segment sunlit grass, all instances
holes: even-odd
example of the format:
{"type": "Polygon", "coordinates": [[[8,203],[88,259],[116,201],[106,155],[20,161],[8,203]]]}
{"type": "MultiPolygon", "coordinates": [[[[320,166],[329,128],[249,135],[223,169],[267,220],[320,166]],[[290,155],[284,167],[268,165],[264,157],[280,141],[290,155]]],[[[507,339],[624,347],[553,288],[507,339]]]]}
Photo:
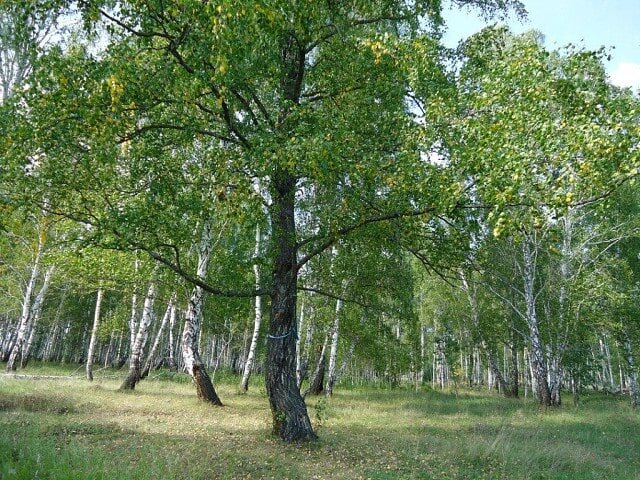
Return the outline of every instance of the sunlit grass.
{"type": "MultiPolygon", "coordinates": [[[[143,381],[133,393],[118,392],[122,372],[100,371],[91,384],[68,367],[56,372],[78,378],[50,379],[28,379],[0,378],[0,478],[97,479],[337,478],[507,479],[640,479],[640,416],[629,408],[625,398],[586,395],[579,407],[569,405],[556,410],[542,411],[530,400],[505,399],[485,391],[434,392],[427,389],[417,392],[412,389],[387,390],[368,388],[339,389],[333,399],[308,398],[309,412],[321,439],[312,445],[284,445],[270,434],[270,414],[263,384],[258,378],[247,395],[238,395],[237,379],[219,376],[217,388],[226,406],[218,409],[198,402],[193,388],[183,376],[162,375],[143,381]]],[[[24,372],[53,375],[55,368],[35,366],[24,372]]]]}

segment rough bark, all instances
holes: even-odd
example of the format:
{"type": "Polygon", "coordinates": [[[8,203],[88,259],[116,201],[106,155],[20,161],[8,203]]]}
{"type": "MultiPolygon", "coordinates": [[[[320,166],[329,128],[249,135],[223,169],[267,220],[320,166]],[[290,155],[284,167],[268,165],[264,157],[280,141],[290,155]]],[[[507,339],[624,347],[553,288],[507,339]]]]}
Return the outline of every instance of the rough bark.
{"type": "Polygon", "coordinates": [[[266,387],[271,409],[273,422],[273,432],[286,442],[310,441],[317,438],[310,421],[304,400],[300,393],[296,379],[295,351],[296,337],[297,259],[295,217],[295,205],[296,178],[288,172],[276,169],[273,180],[272,220],[274,249],[276,256],[272,274],[271,305],[269,331],[267,345],[266,387]]]}
{"type": "Polygon", "coordinates": [[[148,334],[148,329],[153,317],[153,305],[155,300],[156,290],[153,281],[149,286],[144,302],[143,312],[131,349],[129,364],[129,371],[120,388],[122,390],[133,390],[140,380],[141,374],[141,362],[144,346],[146,342],[148,334]]]}
{"type": "MultiPolygon", "coordinates": [[[[244,366],[243,374],[240,387],[242,393],[246,393],[248,390],[249,380],[254,362],[258,341],[259,334],[262,321],[262,296],[255,296],[254,317],[254,326],[251,341],[244,366]]],[[[254,254],[256,259],[259,256],[261,247],[261,234],[260,227],[256,225],[255,244],[255,249],[254,254]]],[[[259,264],[254,263],[253,267],[255,279],[255,287],[258,291],[261,285],[259,264]]]]}
{"type": "MultiPolygon", "coordinates": [[[[204,293],[201,287],[195,285],[189,300],[182,335],[182,355],[186,370],[191,376],[199,399],[217,406],[223,406],[219,398],[199,354],[198,341],[199,341],[204,300],[204,293]]],[[[197,278],[205,279],[213,245],[211,226],[211,221],[206,219],[203,229],[198,254],[197,278]]]]}
{"type": "Polygon", "coordinates": [[[90,341],[87,353],[86,368],[86,376],[89,381],[93,381],[93,359],[95,347],[97,340],[97,335],[100,319],[101,308],[103,297],[103,289],[99,287],[97,295],[94,313],[94,319],[90,341]]]}

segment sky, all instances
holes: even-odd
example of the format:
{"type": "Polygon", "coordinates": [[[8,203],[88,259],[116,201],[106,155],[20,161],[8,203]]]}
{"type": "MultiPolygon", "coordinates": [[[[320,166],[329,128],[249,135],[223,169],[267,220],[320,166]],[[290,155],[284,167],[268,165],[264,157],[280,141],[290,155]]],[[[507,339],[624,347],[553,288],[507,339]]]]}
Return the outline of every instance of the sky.
{"type": "MultiPolygon", "coordinates": [[[[605,46],[612,59],[605,64],[611,82],[619,86],[640,89],[640,0],[522,0],[528,13],[528,19],[522,22],[512,16],[506,22],[513,31],[518,33],[533,29],[540,31],[545,37],[547,47],[553,49],[572,44],[595,50],[605,46]]],[[[461,40],[482,29],[487,23],[480,19],[476,12],[454,9],[445,13],[448,29],[444,42],[449,46],[455,46],[461,40]]]]}

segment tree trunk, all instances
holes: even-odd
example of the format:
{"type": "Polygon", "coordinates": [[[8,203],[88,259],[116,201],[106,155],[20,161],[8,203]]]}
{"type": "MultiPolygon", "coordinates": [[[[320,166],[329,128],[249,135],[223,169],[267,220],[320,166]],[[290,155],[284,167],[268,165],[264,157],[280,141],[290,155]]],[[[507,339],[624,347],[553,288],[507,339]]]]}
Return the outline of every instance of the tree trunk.
{"type": "Polygon", "coordinates": [[[491,371],[492,378],[495,383],[497,383],[499,391],[506,396],[511,396],[511,390],[504,377],[499,367],[492,349],[482,340],[482,348],[485,352],[487,359],[488,364],[491,371]]]}
{"type": "Polygon", "coordinates": [[[631,341],[629,337],[628,333],[625,329],[623,332],[624,347],[627,365],[629,369],[629,392],[632,406],[635,411],[640,405],[640,392],[638,386],[638,376],[635,363],[631,341]]]}
{"type": "Polygon", "coordinates": [[[301,382],[303,365],[302,352],[302,347],[303,347],[301,339],[304,326],[305,305],[303,300],[301,303],[299,319],[297,330],[298,334],[298,338],[296,340],[296,382],[299,389],[301,382]]]}
{"type": "Polygon", "coordinates": [[[426,349],[425,326],[420,323],[420,361],[419,376],[419,380],[420,384],[423,384],[425,380],[425,373],[426,349]]]}
{"type": "Polygon", "coordinates": [[[168,363],[168,367],[169,371],[174,372],[178,371],[177,365],[174,354],[175,350],[174,330],[176,321],[176,315],[177,309],[174,304],[174,307],[171,311],[169,322],[169,344],[168,346],[169,350],[168,363]]]}
{"type": "Polygon", "coordinates": [[[336,302],[336,307],[334,317],[334,322],[331,337],[331,347],[329,357],[329,365],[327,382],[325,392],[326,396],[333,396],[333,388],[337,379],[337,369],[336,371],[339,336],[340,316],[343,301],[339,299],[336,302]]]}
{"type": "MultiPolygon", "coordinates": [[[[190,297],[184,324],[182,336],[182,355],[187,372],[191,375],[196,388],[198,399],[215,405],[222,406],[222,402],[219,398],[199,354],[198,343],[201,332],[202,311],[204,300],[202,287],[195,286],[190,297]]],[[[211,227],[211,222],[208,218],[204,223],[198,254],[197,278],[205,279],[213,245],[211,227]]]]}
{"type": "Polygon", "coordinates": [[[39,233],[38,240],[38,244],[36,254],[29,279],[26,286],[23,296],[21,315],[20,320],[18,324],[16,338],[11,348],[6,367],[6,371],[15,371],[17,368],[17,358],[22,353],[23,345],[26,339],[31,313],[32,298],[34,289],[40,273],[40,263],[46,237],[43,231],[39,233]]]}
{"type": "Polygon", "coordinates": [[[273,432],[286,442],[307,441],[316,439],[303,398],[300,393],[296,380],[295,362],[297,277],[297,253],[294,202],[295,204],[296,180],[293,175],[278,168],[274,171],[273,188],[272,216],[274,250],[276,255],[272,276],[271,305],[269,331],[267,344],[266,387],[269,398],[273,422],[273,432]]]}
{"type": "Polygon", "coordinates": [[[136,335],[133,343],[131,349],[129,364],[129,371],[127,376],[120,387],[121,390],[133,390],[139,381],[141,376],[141,362],[144,346],[146,342],[148,334],[148,329],[153,317],[153,305],[155,300],[156,290],[153,281],[149,286],[144,302],[142,317],[139,323],[136,335]]]}
{"type": "Polygon", "coordinates": [[[510,347],[511,358],[510,385],[510,397],[518,398],[519,394],[519,377],[518,356],[518,352],[515,340],[516,331],[512,329],[511,333],[512,341],[510,347]]]}
{"type": "MultiPolygon", "coordinates": [[[[254,318],[254,327],[250,345],[244,367],[240,388],[244,394],[248,391],[249,380],[254,361],[262,319],[262,299],[259,295],[255,297],[254,318]]],[[[256,225],[255,244],[255,258],[258,258],[261,248],[261,236],[260,227],[256,225]]],[[[255,262],[253,266],[255,281],[255,286],[256,290],[260,289],[261,282],[259,265],[255,262]]]]}
{"type": "Polygon", "coordinates": [[[308,389],[305,392],[303,396],[305,396],[309,393],[313,395],[320,395],[324,390],[324,381],[326,366],[326,352],[329,340],[329,334],[326,334],[323,345],[317,357],[316,367],[310,380],[308,389]]]}
{"type": "Polygon", "coordinates": [[[495,358],[493,350],[485,339],[485,335],[480,326],[479,309],[477,299],[477,287],[475,282],[469,280],[465,272],[461,270],[460,275],[464,291],[465,290],[470,307],[471,323],[480,341],[481,348],[485,353],[490,371],[492,381],[488,382],[491,389],[493,383],[497,381],[498,389],[503,395],[508,396],[512,393],[503,375],[495,358]]]}
{"type": "Polygon", "coordinates": [[[101,308],[103,297],[103,289],[99,287],[97,294],[96,305],[95,303],[94,320],[91,335],[89,346],[87,353],[86,368],[86,376],[89,381],[93,381],[93,359],[95,347],[97,339],[97,334],[100,320],[100,316],[101,308]]]}
{"type": "Polygon", "coordinates": [[[31,348],[34,340],[37,326],[39,320],[42,312],[44,301],[55,267],[51,266],[45,271],[43,283],[31,307],[29,323],[28,321],[29,336],[28,340],[23,345],[23,350],[21,356],[21,367],[25,367],[28,361],[31,352],[31,348]]]}
{"type": "Polygon", "coordinates": [[[530,240],[528,235],[524,235],[523,242],[524,276],[523,276],[525,300],[526,304],[526,319],[528,324],[531,344],[531,352],[532,372],[535,377],[539,401],[543,406],[547,407],[552,405],[551,393],[548,382],[546,364],[538,326],[535,289],[536,263],[535,254],[531,250],[530,240]]]}
{"type": "MultiPolygon", "coordinates": [[[[304,350],[304,355],[301,355],[300,369],[297,373],[297,378],[298,388],[300,389],[304,380],[305,380],[308,374],[310,357],[311,352],[314,333],[314,324],[312,320],[313,315],[307,315],[307,326],[305,335],[304,350]]],[[[313,310],[310,311],[313,313],[313,310]]]]}
{"type": "Polygon", "coordinates": [[[176,296],[174,292],[171,297],[168,305],[159,328],[154,340],[151,350],[150,350],[144,367],[141,373],[141,380],[147,377],[154,363],[156,354],[163,332],[168,320],[173,313],[175,309],[175,298],[176,296]]]}

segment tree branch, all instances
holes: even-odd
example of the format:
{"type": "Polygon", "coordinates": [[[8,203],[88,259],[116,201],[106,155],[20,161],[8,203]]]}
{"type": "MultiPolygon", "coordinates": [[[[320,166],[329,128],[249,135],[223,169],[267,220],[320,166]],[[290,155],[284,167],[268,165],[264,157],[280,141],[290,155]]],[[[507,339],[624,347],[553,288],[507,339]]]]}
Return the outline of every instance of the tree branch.
{"type": "MultiPolygon", "coordinates": [[[[387,214],[382,214],[368,217],[352,225],[341,228],[325,236],[326,240],[299,260],[297,266],[297,271],[310,260],[330,247],[340,238],[368,225],[402,218],[422,216],[433,212],[434,208],[429,207],[424,209],[419,209],[403,212],[395,212],[387,214]]],[[[298,243],[297,248],[299,248],[321,238],[320,236],[313,236],[298,243]]]]}

